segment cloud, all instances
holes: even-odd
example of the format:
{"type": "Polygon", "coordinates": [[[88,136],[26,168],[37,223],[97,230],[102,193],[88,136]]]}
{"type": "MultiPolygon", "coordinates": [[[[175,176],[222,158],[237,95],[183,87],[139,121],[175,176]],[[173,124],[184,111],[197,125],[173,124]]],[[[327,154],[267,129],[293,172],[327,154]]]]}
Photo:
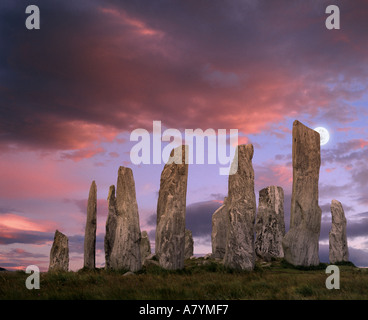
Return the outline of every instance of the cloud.
{"type": "MultiPolygon", "coordinates": [[[[84,251],[84,235],[78,235],[72,235],[68,237],[69,241],[69,249],[70,253],[74,253],[81,254],[83,255],[84,251]]],[[[105,234],[99,233],[96,236],[96,251],[101,251],[104,255],[104,240],[105,234]]]]}
{"type": "Polygon", "coordinates": [[[61,159],[70,159],[74,161],[81,161],[81,160],[90,158],[98,154],[100,154],[104,152],[106,150],[98,146],[98,148],[92,149],[84,149],[71,152],[65,152],[61,153],[61,159]]]}
{"type": "MultiPolygon", "coordinates": [[[[303,114],[323,117],[341,123],[348,123],[356,119],[356,112],[349,102],[361,98],[366,88],[361,86],[368,74],[367,68],[361,67],[367,59],[363,30],[367,25],[366,19],[358,13],[368,6],[363,0],[344,4],[345,19],[344,36],[324,32],[323,27],[325,4],[290,4],[285,2],[276,5],[262,0],[256,5],[237,0],[209,8],[201,4],[189,4],[182,1],[171,3],[156,3],[100,1],[72,3],[39,1],[42,7],[44,28],[29,42],[29,33],[18,20],[18,12],[24,10],[20,4],[3,5],[1,15],[1,91],[0,142],[4,148],[13,145],[30,148],[65,151],[62,157],[77,160],[95,155],[101,146],[91,150],[95,142],[112,141],[118,133],[141,127],[151,129],[152,120],[159,119],[169,127],[180,128],[237,128],[244,133],[257,133],[288,117],[303,114]],[[287,19],[279,20],[284,14],[286,5],[290,13],[287,19]]],[[[281,127],[272,133],[283,137],[285,130],[281,127]]]]}
{"type": "Polygon", "coordinates": [[[16,152],[2,157],[0,169],[0,174],[2,178],[0,181],[0,188],[2,191],[1,197],[8,199],[28,199],[56,197],[63,196],[67,196],[86,188],[84,181],[80,180],[78,176],[74,174],[76,167],[70,164],[61,165],[59,161],[55,161],[52,156],[41,156],[37,154],[28,152],[16,152]]]}
{"type": "Polygon", "coordinates": [[[214,199],[215,200],[220,201],[224,201],[224,198],[227,196],[221,193],[213,193],[209,195],[211,196],[210,197],[214,199]]]}
{"type": "MultiPolygon", "coordinates": [[[[186,228],[192,231],[193,237],[207,237],[211,235],[212,229],[212,214],[222,205],[219,201],[215,200],[208,200],[210,201],[199,202],[191,204],[186,207],[186,228]]],[[[156,212],[148,217],[147,221],[147,225],[152,226],[156,226],[156,218],[157,220],[156,212]]],[[[150,231],[149,237],[154,239],[154,231],[150,231]]]]}
{"type": "Polygon", "coordinates": [[[21,248],[15,248],[9,250],[5,252],[0,252],[0,266],[4,267],[9,270],[25,270],[28,265],[33,265],[35,264],[39,266],[41,271],[46,271],[46,267],[45,269],[43,265],[48,263],[49,257],[48,255],[42,253],[30,252],[25,250],[21,248]]]}
{"type": "Polygon", "coordinates": [[[255,181],[256,189],[262,189],[269,186],[274,185],[283,187],[285,193],[291,191],[292,181],[292,167],[287,165],[279,164],[269,161],[268,162],[261,165],[255,164],[254,163],[255,181]]]}
{"type": "Polygon", "coordinates": [[[9,213],[0,215],[0,227],[3,232],[7,232],[11,230],[33,231],[38,232],[46,232],[51,230],[55,228],[55,223],[51,221],[36,220],[27,218],[16,214],[9,213]]]}
{"type": "MultiPolygon", "coordinates": [[[[86,216],[87,212],[87,207],[88,199],[64,199],[64,202],[68,203],[70,202],[76,205],[76,206],[79,210],[79,212],[86,216]]],[[[108,212],[108,207],[107,200],[105,199],[97,199],[97,214],[102,217],[107,216],[108,212]]]]}
{"type": "Polygon", "coordinates": [[[2,228],[0,236],[0,244],[4,245],[17,243],[26,244],[44,244],[50,241],[53,241],[54,233],[46,232],[48,233],[42,232],[32,231],[8,230],[3,230],[2,228]]]}
{"type": "MultiPolygon", "coordinates": [[[[349,247],[349,261],[353,262],[357,267],[367,267],[368,265],[368,251],[366,250],[358,249],[351,247],[349,247]]],[[[321,262],[329,263],[329,246],[327,245],[321,245],[320,243],[319,248],[319,257],[321,262]]]]}
{"type": "Polygon", "coordinates": [[[222,205],[216,201],[207,201],[190,204],[187,208],[186,213],[186,228],[192,231],[193,237],[207,237],[211,235],[212,229],[212,216],[215,211],[222,205]]]}

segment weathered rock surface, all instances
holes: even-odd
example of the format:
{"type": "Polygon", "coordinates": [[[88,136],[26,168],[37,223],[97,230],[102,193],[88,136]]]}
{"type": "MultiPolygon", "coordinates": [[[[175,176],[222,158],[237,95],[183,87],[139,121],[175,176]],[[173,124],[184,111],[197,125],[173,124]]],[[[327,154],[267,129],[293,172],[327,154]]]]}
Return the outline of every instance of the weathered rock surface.
{"type": "Polygon", "coordinates": [[[259,200],[258,211],[256,219],[255,229],[256,233],[255,248],[256,255],[263,260],[269,261],[273,258],[282,258],[284,255],[282,244],[282,240],[285,235],[284,208],[284,193],[282,187],[270,186],[259,191],[259,200]]]}
{"type": "Polygon", "coordinates": [[[141,236],[141,241],[140,246],[141,256],[142,264],[146,258],[150,257],[151,253],[151,249],[150,242],[147,231],[142,231],[141,236]]]}
{"type": "Polygon", "coordinates": [[[97,187],[95,181],[93,181],[90,187],[88,200],[87,207],[87,215],[85,231],[84,246],[84,267],[90,269],[94,269],[95,267],[96,236],[97,216],[97,187]]]}
{"type": "Polygon", "coordinates": [[[105,258],[105,268],[107,269],[111,268],[110,262],[110,258],[111,254],[114,244],[116,232],[117,224],[116,198],[115,195],[115,185],[110,186],[107,200],[108,202],[108,214],[106,222],[106,228],[105,226],[106,231],[104,240],[105,258]]]}
{"type": "Polygon", "coordinates": [[[50,258],[49,271],[68,271],[69,267],[69,255],[68,238],[63,234],[57,230],[56,230],[53,243],[50,254],[50,258]]]}
{"type": "Polygon", "coordinates": [[[319,265],[319,258],[318,254],[319,248],[319,240],[321,221],[321,210],[318,204],[318,189],[319,173],[321,161],[320,150],[320,137],[319,133],[307,127],[298,121],[294,121],[292,137],[293,179],[292,198],[291,207],[290,228],[283,240],[284,257],[290,263],[294,265],[307,266],[319,265]]]}
{"type": "Polygon", "coordinates": [[[255,265],[254,236],[254,226],[256,211],[256,201],[254,189],[254,172],[252,164],[253,153],[254,153],[253,145],[241,145],[237,147],[235,156],[230,171],[237,173],[229,175],[227,204],[228,208],[228,231],[225,256],[224,257],[224,265],[231,268],[246,270],[253,270],[255,265]]]}
{"type": "Polygon", "coordinates": [[[184,268],[185,232],[186,197],[187,189],[188,165],[186,159],[188,159],[188,147],[183,145],[177,148],[173,149],[170,156],[173,161],[170,161],[165,165],[161,175],[160,186],[157,209],[156,248],[156,252],[160,265],[164,268],[173,270],[184,268]]]}
{"type": "Polygon", "coordinates": [[[194,243],[191,230],[185,229],[185,244],[184,257],[185,259],[189,259],[193,256],[194,248],[194,243]]]}
{"type": "Polygon", "coordinates": [[[116,211],[117,215],[116,220],[116,230],[115,237],[110,257],[110,265],[112,269],[126,269],[133,272],[140,270],[142,266],[140,247],[141,235],[139,222],[138,207],[136,199],[135,184],[132,171],[130,168],[120,167],[118,171],[118,177],[116,191],[116,211]]]}
{"type": "Polygon", "coordinates": [[[212,253],[214,258],[223,259],[225,255],[227,237],[228,223],[228,209],[226,205],[227,198],[224,199],[224,204],[213,213],[212,218],[212,231],[211,235],[212,247],[212,253]]]}
{"type": "Polygon", "coordinates": [[[346,220],[345,215],[342,204],[336,200],[332,200],[331,205],[332,227],[329,233],[329,260],[331,264],[338,262],[349,261],[349,256],[347,240],[346,227],[346,220]]]}

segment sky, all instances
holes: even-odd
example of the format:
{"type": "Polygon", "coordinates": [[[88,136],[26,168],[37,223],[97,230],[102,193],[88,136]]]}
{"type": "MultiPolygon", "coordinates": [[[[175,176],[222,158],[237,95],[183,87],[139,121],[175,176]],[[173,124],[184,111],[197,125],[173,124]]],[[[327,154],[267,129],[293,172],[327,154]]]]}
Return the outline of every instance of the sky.
{"type": "MultiPolygon", "coordinates": [[[[119,166],[131,167],[134,174],[141,230],[148,230],[153,251],[157,200],[161,174],[164,164],[132,164],[129,151],[137,143],[130,141],[130,133],[139,127],[152,133],[153,121],[161,121],[163,128],[176,128],[184,135],[184,129],[239,129],[239,143],[253,143],[254,149],[255,193],[271,184],[281,186],[285,193],[285,221],[287,230],[289,226],[292,179],[291,138],[292,123],[296,119],[311,128],[322,126],[328,129],[331,137],[329,142],[321,148],[321,164],[319,186],[319,203],[323,211],[320,241],[320,260],[328,263],[328,233],[331,227],[330,203],[333,198],[342,202],[346,215],[350,260],[359,266],[368,267],[368,41],[368,2],[363,0],[348,1],[302,0],[253,1],[247,0],[154,0],[117,1],[109,0],[49,1],[41,0],[33,1],[39,6],[41,23],[40,30],[27,30],[25,25],[27,1],[2,0],[0,7],[0,266],[9,270],[24,269],[33,263],[46,272],[55,229],[69,236],[70,270],[77,270],[83,266],[83,247],[87,197],[92,180],[96,180],[98,196],[96,265],[100,267],[104,265],[103,243],[107,213],[107,198],[109,186],[116,183],[119,166]],[[326,7],[336,2],[341,12],[341,30],[326,30],[326,7]]],[[[186,225],[194,234],[194,254],[211,253],[211,217],[227,194],[228,177],[219,175],[219,164],[194,165],[189,166],[186,225]]]]}

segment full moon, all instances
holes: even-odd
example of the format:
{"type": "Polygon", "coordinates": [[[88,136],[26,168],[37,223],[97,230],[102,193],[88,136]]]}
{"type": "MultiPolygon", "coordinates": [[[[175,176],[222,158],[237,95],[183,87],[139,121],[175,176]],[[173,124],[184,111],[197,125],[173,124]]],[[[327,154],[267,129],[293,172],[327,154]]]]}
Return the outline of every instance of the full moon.
{"type": "Polygon", "coordinates": [[[320,144],[323,145],[327,144],[330,138],[330,137],[329,133],[327,129],[322,127],[318,127],[313,130],[317,131],[320,135],[320,144]]]}

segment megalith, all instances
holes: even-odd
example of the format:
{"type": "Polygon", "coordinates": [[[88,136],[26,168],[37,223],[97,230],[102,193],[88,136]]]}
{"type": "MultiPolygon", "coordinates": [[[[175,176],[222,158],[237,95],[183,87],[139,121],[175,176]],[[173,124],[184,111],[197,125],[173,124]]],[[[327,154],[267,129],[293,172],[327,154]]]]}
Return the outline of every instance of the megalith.
{"type": "Polygon", "coordinates": [[[114,244],[116,232],[117,224],[116,198],[115,195],[115,186],[111,184],[109,191],[107,199],[108,205],[108,214],[106,222],[105,231],[106,229],[104,241],[105,257],[105,268],[107,269],[111,268],[110,259],[111,254],[114,244]]]}
{"type": "Polygon", "coordinates": [[[193,256],[194,250],[194,243],[192,233],[190,230],[186,229],[185,230],[185,243],[184,258],[187,259],[188,259],[193,256]]]}
{"type": "Polygon", "coordinates": [[[134,272],[140,270],[142,266],[140,247],[141,235],[139,221],[138,207],[136,199],[135,184],[132,169],[121,166],[118,171],[118,177],[116,189],[116,225],[115,236],[110,257],[110,267],[113,269],[125,269],[134,272]]]}
{"type": "Polygon", "coordinates": [[[284,193],[282,187],[270,186],[259,191],[259,201],[255,227],[256,234],[255,245],[255,252],[258,257],[269,262],[272,258],[283,258],[284,254],[282,244],[283,237],[285,236],[284,207],[284,193]]]}
{"type": "Polygon", "coordinates": [[[226,204],[227,198],[225,197],[223,205],[218,208],[212,215],[212,230],[211,234],[212,250],[212,258],[222,259],[224,258],[226,246],[228,226],[228,212],[226,204]]]}
{"type": "Polygon", "coordinates": [[[151,249],[149,237],[147,231],[142,231],[141,236],[141,241],[140,246],[141,256],[142,264],[146,258],[151,255],[151,249]]]}
{"type": "Polygon", "coordinates": [[[338,262],[345,262],[349,261],[349,256],[347,240],[346,226],[347,224],[343,207],[341,203],[336,200],[332,200],[331,205],[332,225],[331,229],[329,233],[329,260],[331,264],[338,262]]]}
{"type": "Polygon", "coordinates": [[[69,255],[68,238],[62,233],[57,230],[56,230],[53,243],[50,254],[50,258],[49,271],[68,271],[69,267],[69,255]]]}
{"type": "Polygon", "coordinates": [[[319,133],[309,128],[296,120],[293,124],[292,137],[292,152],[293,174],[292,198],[291,205],[290,228],[283,240],[284,258],[290,263],[297,266],[314,266],[319,264],[319,240],[321,221],[321,210],[318,204],[318,191],[319,173],[321,161],[320,150],[320,137],[319,133]]]}
{"type": "Polygon", "coordinates": [[[253,270],[255,265],[254,236],[254,226],[256,211],[256,201],[254,187],[254,172],[252,164],[252,160],[254,151],[252,143],[247,145],[238,145],[230,172],[236,173],[229,175],[228,186],[228,196],[226,205],[228,208],[228,230],[225,255],[224,258],[224,265],[231,268],[243,270],[253,270]]]}
{"type": "Polygon", "coordinates": [[[188,165],[188,146],[183,145],[172,150],[167,165],[166,163],[161,174],[159,194],[157,208],[157,222],[155,243],[156,253],[160,264],[163,268],[172,270],[184,268],[185,234],[186,195],[187,191],[188,165]]]}
{"type": "Polygon", "coordinates": [[[97,187],[95,181],[93,181],[90,187],[88,200],[87,205],[87,216],[85,229],[84,248],[84,268],[93,269],[95,268],[95,262],[96,240],[97,213],[97,187]]]}

